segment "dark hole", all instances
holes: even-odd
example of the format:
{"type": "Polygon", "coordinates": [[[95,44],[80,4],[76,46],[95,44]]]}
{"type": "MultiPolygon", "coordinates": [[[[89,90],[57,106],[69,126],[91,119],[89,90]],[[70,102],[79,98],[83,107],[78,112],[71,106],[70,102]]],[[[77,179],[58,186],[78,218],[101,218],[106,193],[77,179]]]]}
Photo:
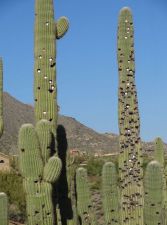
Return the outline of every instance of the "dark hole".
{"type": "Polygon", "coordinates": [[[25,149],[21,149],[22,152],[25,152],[25,149]]]}
{"type": "Polygon", "coordinates": [[[53,93],[54,90],[50,89],[49,88],[49,92],[52,93],[53,93]]]}
{"type": "Polygon", "coordinates": [[[51,64],[50,67],[53,67],[57,64],[55,62],[51,64]]]}

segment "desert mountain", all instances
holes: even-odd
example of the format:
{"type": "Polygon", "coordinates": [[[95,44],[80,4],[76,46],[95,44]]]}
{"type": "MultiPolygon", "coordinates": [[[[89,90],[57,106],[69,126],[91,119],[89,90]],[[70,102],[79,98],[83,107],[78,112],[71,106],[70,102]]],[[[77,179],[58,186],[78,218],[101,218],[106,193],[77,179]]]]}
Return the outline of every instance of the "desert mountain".
{"type": "MultiPolygon", "coordinates": [[[[63,126],[65,129],[67,137],[68,147],[70,149],[74,149],[82,151],[97,152],[101,151],[104,152],[118,152],[118,135],[112,134],[101,134],[87,127],[79,122],[73,118],[65,116],[59,115],[58,124],[63,126]]],[[[13,97],[7,93],[4,93],[4,132],[0,140],[0,151],[6,154],[17,154],[17,145],[18,131],[22,124],[27,123],[34,123],[34,114],[32,105],[25,104],[17,100],[13,97]]],[[[152,143],[144,143],[144,149],[149,151],[153,149],[152,143]]]]}
{"type": "MultiPolygon", "coordinates": [[[[118,148],[118,140],[117,136],[110,138],[103,134],[100,134],[80,123],[73,118],[65,116],[59,115],[58,124],[60,124],[65,128],[68,142],[68,149],[75,149],[83,151],[103,151],[108,152],[113,151],[115,152],[118,148]]],[[[32,105],[25,104],[17,100],[13,97],[7,93],[4,93],[4,131],[2,136],[0,139],[0,151],[6,154],[17,154],[17,145],[18,131],[22,124],[27,123],[34,123],[34,114],[32,105]]]]}

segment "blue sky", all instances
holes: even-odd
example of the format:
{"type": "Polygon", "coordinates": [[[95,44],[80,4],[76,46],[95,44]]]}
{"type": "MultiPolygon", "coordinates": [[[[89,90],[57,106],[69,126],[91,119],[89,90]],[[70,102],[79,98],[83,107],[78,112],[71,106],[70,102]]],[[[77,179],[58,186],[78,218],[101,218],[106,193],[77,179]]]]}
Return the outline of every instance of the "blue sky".
{"type": "MultiPolygon", "coordinates": [[[[57,42],[57,71],[58,93],[58,100],[62,114],[74,117],[82,123],[94,129],[99,132],[111,132],[118,133],[117,100],[118,85],[117,56],[116,48],[117,42],[117,27],[119,10],[124,6],[128,6],[132,9],[135,28],[135,48],[136,70],[136,81],[138,93],[139,105],[141,120],[141,136],[143,140],[150,141],[159,135],[167,143],[167,41],[167,4],[166,0],[88,0],[81,1],[75,0],[65,0],[55,1],[55,14],[56,18],[63,15],[67,16],[70,21],[70,27],[69,31],[65,37],[57,42]]],[[[4,62],[4,90],[8,92],[19,100],[26,103],[33,104],[33,40],[34,18],[34,0],[0,0],[0,54],[3,58],[4,62]]]]}

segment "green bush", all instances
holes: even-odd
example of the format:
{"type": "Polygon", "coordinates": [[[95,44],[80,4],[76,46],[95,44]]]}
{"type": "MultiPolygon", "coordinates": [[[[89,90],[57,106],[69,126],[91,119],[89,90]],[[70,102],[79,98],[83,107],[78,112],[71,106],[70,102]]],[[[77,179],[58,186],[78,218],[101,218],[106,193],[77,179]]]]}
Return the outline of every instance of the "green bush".
{"type": "Polygon", "coordinates": [[[1,170],[0,175],[0,192],[4,192],[7,194],[9,202],[9,214],[11,219],[13,219],[13,218],[17,221],[24,221],[25,215],[26,206],[25,203],[25,196],[22,185],[22,178],[17,174],[13,172],[2,172],[1,170]]]}
{"type": "Polygon", "coordinates": [[[104,160],[99,158],[100,159],[96,158],[93,158],[92,156],[92,158],[88,160],[87,165],[88,176],[101,176],[102,169],[104,162],[104,160]]]}

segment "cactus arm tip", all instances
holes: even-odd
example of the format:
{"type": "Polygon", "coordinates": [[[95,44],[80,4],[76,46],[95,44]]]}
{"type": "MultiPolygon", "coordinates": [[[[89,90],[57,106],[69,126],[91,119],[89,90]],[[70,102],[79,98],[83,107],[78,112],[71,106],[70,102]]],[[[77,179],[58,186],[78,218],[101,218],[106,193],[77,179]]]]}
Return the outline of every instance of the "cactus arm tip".
{"type": "Polygon", "coordinates": [[[63,16],[64,17],[60,17],[58,21],[56,23],[56,39],[60,39],[61,38],[65,35],[69,28],[69,22],[68,18],[63,16]]]}

